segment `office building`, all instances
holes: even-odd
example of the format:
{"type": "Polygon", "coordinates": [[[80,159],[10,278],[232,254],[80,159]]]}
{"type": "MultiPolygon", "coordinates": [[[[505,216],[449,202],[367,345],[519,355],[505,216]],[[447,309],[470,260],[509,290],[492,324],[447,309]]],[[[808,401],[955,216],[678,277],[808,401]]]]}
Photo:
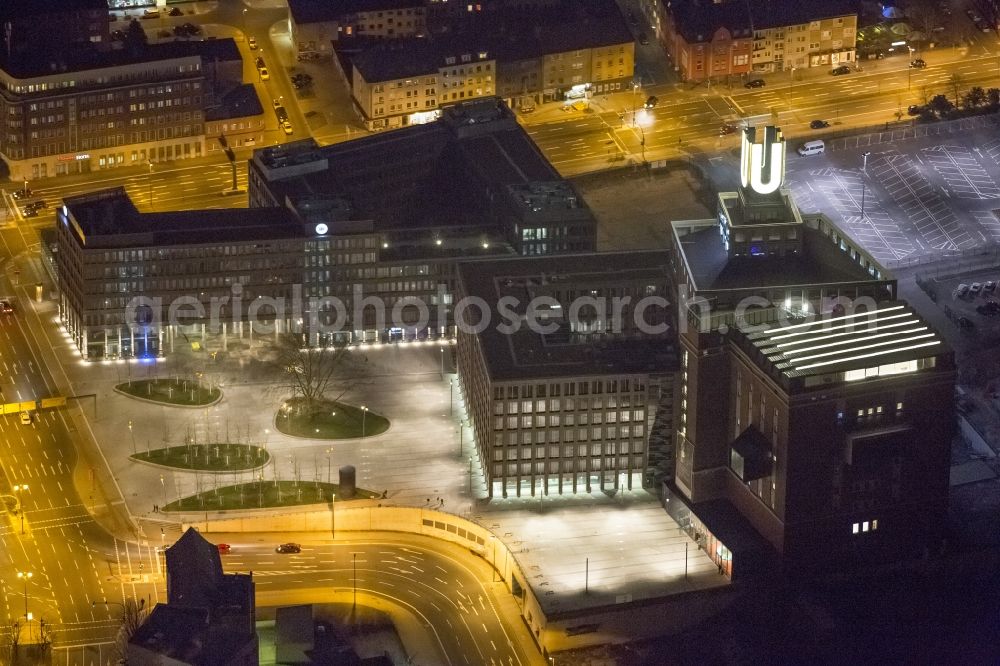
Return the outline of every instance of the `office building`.
{"type": "Polygon", "coordinates": [[[480,302],[484,308],[468,307],[458,319],[457,368],[490,497],[584,493],[641,488],[649,465],[650,431],[670,432],[674,428],[676,352],[666,299],[669,278],[664,252],[629,252],[481,261],[459,265],[458,302],[480,302]]]}
{"type": "Polygon", "coordinates": [[[303,331],[310,344],[450,337],[456,263],[464,260],[516,254],[549,254],[594,251],[597,221],[569,183],[561,180],[505,106],[494,99],[452,107],[439,122],[320,148],[311,139],[256,151],[249,167],[250,209],[156,212],[148,198],[132,202],[121,188],[68,198],[57,211],[57,262],[62,322],[85,358],[169,354],[180,333],[221,346],[256,334],[248,325],[251,317],[273,320],[278,331],[303,331]],[[245,306],[259,298],[276,304],[262,314],[225,305],[211,324],[211,302],[234,296],[237,284],[245,306]],[[175,325],[167,306],[187,297],[203,305],[205,317],[185,316],[183,325],[175,325]],[[162,308],[129,314],[127,305],[138,297],[160,300],[162,308]],[[346,314],[337,326],[339,304],[346,314]]]}
{"type": "Polygon", "coordinates": [[[716,3],[701,3],[696,0],[681,0],[668,3],[661,0],[650,0],[650,6],[642,5],[652,18],[657,37],[671,58],[675,69],[684,81],[698,81],[716,77],[819,67],[830,68],[856,60],[857,8],[843,1],[778,4],[761,0],[728,0],[716,3]]]}
{"type": "Polygon", "coordinates": [[[0,33],[0,113],[0,156],[7,164],[13,181],[17,181],[200,156],[205,153],[205,112],[219,105],[220,96],[241,83],[242,61],[234,40],[181,41],[128,46],[109,40],[108,11],[84,0],[65,3],[3,3],[11,30],[0,33]]]}
{"type": "MultiPolygon", "coordinates": [[[[953,357],[941,338],[906,305],[897,301],[895,278],[821,214],[803,215],[783,187],[784,145],[780,132],[769,126],[744,131],[739,190],[719,193],[719,216],[714,220],[674,222],[671,261],[685,316],[680,323],[680,409],[677,417],[676,474],[666,492],[671,512],[686,504],[697,522],[700,503],[722,501],[764,537],[792,568],[803,568],[900,558],[920,551],[937,537],[947,504],[948,455],[953,425],[951,402],[954,379],[953,357]]],[[[700,523],[698,531],[711,542],[710,554],[728,569],[733,556],[724,533],[727,519],[700,523]]],[[[717,503],[708,515],[720,516],[717,503]]]]}

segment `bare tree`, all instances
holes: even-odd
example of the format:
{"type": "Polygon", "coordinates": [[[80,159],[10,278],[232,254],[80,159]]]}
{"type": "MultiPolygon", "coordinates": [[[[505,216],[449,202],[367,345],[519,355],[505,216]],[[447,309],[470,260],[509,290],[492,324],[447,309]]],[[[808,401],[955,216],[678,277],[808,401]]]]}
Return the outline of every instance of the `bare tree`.
{"type": "Polygon", "coordinates": [[[128,644],[140,626],[144,623],[151,610],[145,607],[145,599],[127,598],[121,606],[120,626],[115,641],[115,651],[117,658],[123,662],[127,659],[128,644]]]}
{"type": "Polygon", "coordinates": [[[281,375],[280,385],[295,397],[302,397],[305,409],[309,409],[326,398],[335,377],[346,364],[349,354],[347,348],[342,346],[328,347],[311,347],[303,348],[301,337],[295,334],[283,334],[275,345],[276,356],[274,362],[281,375]]]}
{"type": "Polygon", "coordinates": [[[954,96],[954,104],[957,108],[960,104],[960,95],[962,90],[965,86],[965,79],[960,73],[952,73],[948,80],[947,84],[952,91],[954,96]]]}

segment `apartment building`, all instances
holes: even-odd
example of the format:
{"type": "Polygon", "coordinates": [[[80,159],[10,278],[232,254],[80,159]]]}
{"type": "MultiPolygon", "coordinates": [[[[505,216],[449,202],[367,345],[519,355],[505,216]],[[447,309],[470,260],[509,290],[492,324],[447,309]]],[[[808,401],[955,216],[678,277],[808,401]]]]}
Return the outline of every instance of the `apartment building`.
{"type": "Polygon", "coordinates": [[[289,17],[288,21],[291,40],[299,54],[332,54],[333,44],[345,39],[367,38],[372,39],[393,39],[424,36],[426,29],[426,19],[425,0],[352,0],[336,2],[327,2],[323,0],[288,0],[289,17]]]}
{"type": "Polygon", "coordinates": [[[458,301],[483,303],[482,309],[467,307],[458,325],[458,371],[490,497],[584,493],[641,488],[649,466],[650,431],[673,428],[677,358],[668,325],[666,254],[648,252],[566,255],[561,257],[501,259],[459,265],[458,301]]]}
{"type": "Polygon", "coordinates": [[[34,62],[7,63],[0,68],[0,154],[7,163],[13,180],[32,179],[199,156],[205,153],[205,108],[216,105],[214,86],[226,87],[238,85],[241,59],[233,39],[198,42],[176,42],[151,45],[139,52],[120,50],[92,51],[80,59],[51,61],[42,58],[43,48],[34,62]]]}
{"type": "Polygon", "coordinates": [[[784,144],[779,130],[769,127],[744,131],[739,190],[720,193],[717,218],[672,223],[671,265],[683,314],[679,326],[681,406],[676,419],[675,479],[664,487],[672,515],[685,506],[710,555],[730,573],[734,564],[730,524],[747,522],[795,569],[902,558],[935,541],[946,504],[954,362],[943,340],[906,305],[897,302],[895,278],[822,214],[803,215],[784,189],[784,144]]]}
{"type": "Polygon", "coordinates": [[[856,60],[857,10],[846,0],[831,2],[810,1],[791,4],[777,4],[761,0],[704,3],[699,0],[681,0],[669,3],[657,2],[652,9],[658,39],[673,61],[674,66],[684,80],[695,81],[717,77],[815,67],[831,67],[856,60]]]}
{"type": "Polygon", "coordinates": [[[465,101],[493,97],[495,93],[496,59],[486,49],[470,45],[448,44],[427,40],[411,40],[407,42],[381,45],[365,50],[351,59],[353,72],[351,79],[352,95],[368,129],[389,129],[428,122],[439,118],[441,108],[465,101]]]}

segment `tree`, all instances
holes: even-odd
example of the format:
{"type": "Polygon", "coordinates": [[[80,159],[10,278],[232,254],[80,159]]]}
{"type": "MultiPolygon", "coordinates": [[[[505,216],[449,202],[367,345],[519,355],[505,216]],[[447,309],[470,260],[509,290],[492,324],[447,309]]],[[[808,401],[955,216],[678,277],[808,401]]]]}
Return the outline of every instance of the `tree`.
{"type": "Polygon", "coordinates": [[[955,107],[949,99],[944,94],[940,94],[933,97],[927,104],[927,108],[935,112],[939,118],[943,118],[953,111],[955,107]]]}
{"type": "Polygon", "coordinates": [[[134,54],[140,53],[144,51],[148,44],[148,39],[145,31],[138,19],[132,19],[126,29],[124,37],[124,43],[125,49],[134,54]]]}
{"type": "Polygon", "coordinates": [[[116,656],[121,660],[127,660],[128,644],[138,629],[145,621],[151,611],[145,607],[145,599],[127,598],[121,606],[120,626],[115,641],[115,648],[116,656]]]}
{"type": "Polygon", "coordinates": [[[977,108],[985,103],[987,99],[987,95],[983,88],[979,86],[975,86],[969,90],[963,98],[964,108],[969,109],[973,109],[977,108]]]}
{"type": "Polygon", "coordinates": [[[1000,108],[1000,89],[996,88],[989,88],[986,92],[988,106],[994,111],[1000,108]]]}
{"type": "Polygon", "coordinates": [[[954,98],[954,107],[959,106],[961,90],[965,85],[964,77],[958,73],[953,73],[949,78],[947,83],[953,94],[954,98]]]}
{"type": "Polygon", "coordinates": [[[280,337],[275,347],[276,355],[274,364],[281,374],[283,387],[291,392],[292,397],[301,397],[307,409],[324,400],[337,371],[345,365],[349,357],[348,349],[342,346],[302,348],[302,336],[286,333],[280,337]]]}

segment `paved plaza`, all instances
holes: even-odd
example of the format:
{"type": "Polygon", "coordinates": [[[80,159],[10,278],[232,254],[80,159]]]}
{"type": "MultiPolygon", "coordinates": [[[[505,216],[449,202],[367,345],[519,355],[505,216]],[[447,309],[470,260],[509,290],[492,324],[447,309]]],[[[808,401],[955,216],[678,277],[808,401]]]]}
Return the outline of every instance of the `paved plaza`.
{"type": "Polygon", "coordinates": [[[946,134],[830,151],[822,155],[805,157],[789,152],[786,181],[803,212],[823,212],[846,229],[877,259],[892,266],[894,262],[942,252],[960,251],[1000,241],[1000,222],[993,211],[1000,207],[1000,140],[988,129],[974,129],[964,133],[946,134]]]}

